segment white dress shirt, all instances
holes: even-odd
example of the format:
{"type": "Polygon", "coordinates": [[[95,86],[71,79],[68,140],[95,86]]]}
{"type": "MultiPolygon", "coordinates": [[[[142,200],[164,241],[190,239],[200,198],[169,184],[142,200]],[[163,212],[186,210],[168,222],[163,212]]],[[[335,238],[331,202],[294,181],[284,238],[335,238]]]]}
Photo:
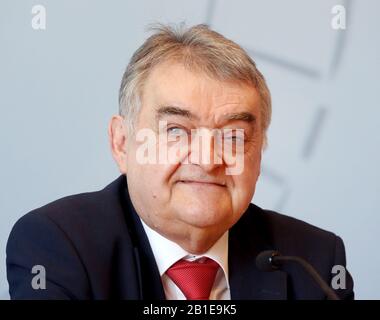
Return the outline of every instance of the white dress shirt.
{"type": "Polygon", "coordinates": [[[177,244],[159,234],[159,233],[147,226],[142,219],[140,219],[146,233],[157,264],[165,294],[167,300],[186,300],[186,298],[182,292],[170,278],[166,274],[167,269],[180,259],[185,259],[191,261],[198,259],[202,257],[207,257],[212,259],[218,263],[220,267],[217,272],[213,286],[209,298],[211,300],[230,300],[230,291],[228,279],[228,231],[226,231],[208,251],[201,255],[194,255],[187,252],[177,244]]]}

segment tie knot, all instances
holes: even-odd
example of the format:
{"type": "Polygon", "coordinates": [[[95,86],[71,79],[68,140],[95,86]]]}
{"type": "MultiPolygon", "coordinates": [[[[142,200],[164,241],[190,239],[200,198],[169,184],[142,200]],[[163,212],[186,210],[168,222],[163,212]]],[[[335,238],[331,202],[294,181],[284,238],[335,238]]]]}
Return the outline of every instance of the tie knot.
{"type": "Polygon", "coordinates": [[[195,261],[189,261],[182,259],[175,263],[168,269],[166,273],[182,292],[188,300],[208,300],[210,295],[211,289],[212,288],[219,265],[214,260],[207,258],[199,259],[195,261]]]}

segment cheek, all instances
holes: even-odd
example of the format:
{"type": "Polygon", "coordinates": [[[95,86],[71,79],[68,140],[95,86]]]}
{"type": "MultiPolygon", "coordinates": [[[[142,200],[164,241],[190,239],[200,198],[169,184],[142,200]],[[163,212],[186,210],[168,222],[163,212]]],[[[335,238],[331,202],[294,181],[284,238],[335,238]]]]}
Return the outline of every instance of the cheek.
{"type": "Polygon", "coordinates": [[[234,187],[232,194],[233,205],[237,210],[245,209],[251,201],[255,192],[256,183],[260,173],[261,156],[256,156],[255,158],[251,157],[246,159],[243,170],[242,174],[236,176],[232,176],[234,187]]]}
{"type": "Polygon", "coordinates": [[[171,168],[167,168],[157,165],[141,165],[135,164],[135,166],[128,171],[127,176],[130,196],[137,211],[146,221],[152,225],[156,225],[160,223],[160,221],[168,218],[169,208],[171,196],[171,191],[170,186],[168,183],[167,177],[171,168]]]}
{"type": "Polygon", "coordinates": [[[256,147],[249,150],[245,156],[244,161],[244,166],[243,175],[247,177],[248,177],[256,182],[257,179],[260,173],[261,163],[262,152],[261,151],[261,145],[260,148],[256,147]]]}
{"type": "Polygon", "coordinates": [[[157,197],[161,194],[165,194],[170,187],[170,178],[175,170],[172,166],[160,165],[137,165],[133,173],[134,177],[134,181],[138,187],[140,184],[140,189],[150,190],[155,192],[157,197]]]}
{"type": "Polygon", "coordinates": [[[256,181],[254,177],[252,176],[243,175],[238,178],[234,179],[234,190],[232,196],[234,204],[234,207],[246,207],[249,203],[252,200],[255,189],[256,181]]]}

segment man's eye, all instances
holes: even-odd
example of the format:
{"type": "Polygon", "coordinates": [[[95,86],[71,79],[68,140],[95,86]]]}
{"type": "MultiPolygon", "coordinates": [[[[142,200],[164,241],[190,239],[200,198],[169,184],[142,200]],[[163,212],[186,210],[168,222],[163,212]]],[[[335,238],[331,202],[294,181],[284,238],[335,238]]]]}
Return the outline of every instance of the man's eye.
{"type": "Polygon", "coordinates": [[[244,137],[240,136],[225,136],[224,139],[230,141],[234,142],[239,141],[244,141],[244,137]]]}
{"type": "Polygon", "coordinates": [[[169,127],[167,130],[167,131],[169,134],[178,135],[184,134],[186,132],[183,128],[179,127],[169,127]]]}
{"type": "Polygon", "coordinates": [[[224,141],[225,141],[229,143],[241,143],[245,142],[246,137],[244,133],[243,129],[235,129],[231,130],[229,129],[224,132],[223,137],[224,141]]]}

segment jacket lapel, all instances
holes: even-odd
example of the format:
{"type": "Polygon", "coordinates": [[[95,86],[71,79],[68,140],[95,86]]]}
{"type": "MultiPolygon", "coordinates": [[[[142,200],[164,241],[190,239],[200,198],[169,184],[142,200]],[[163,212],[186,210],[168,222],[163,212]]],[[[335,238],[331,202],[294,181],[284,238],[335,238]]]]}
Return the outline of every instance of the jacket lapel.
{"type": "Polygon", "coordinates": [[[160,275],[156,263],[155,259],[146,234],[143,228],[141,221],[132,204],[129,195],[126,182],[125,183],[122,192],[125,209],[124,210],[128,228],[132,243],[133,246],[136,269],[136,277],[138,278],[140,299],[159,300],[164,300],[165,296],[160,275]]]}
{"type": "Polygon", "coordinates": [[[264,272],[257,269],[255,261],[257,255],[264,250],[275,250],[270,242],[270,231],[261,218],[262,213],[260,208],[250,204],[250,207],[240,220],[230,229],[229,236],[229,276],[231,299],[239,299],[243,300],[247,299],[258,300],[282,300],[287,299],[287,275],[284,271],[264,272]]]}

